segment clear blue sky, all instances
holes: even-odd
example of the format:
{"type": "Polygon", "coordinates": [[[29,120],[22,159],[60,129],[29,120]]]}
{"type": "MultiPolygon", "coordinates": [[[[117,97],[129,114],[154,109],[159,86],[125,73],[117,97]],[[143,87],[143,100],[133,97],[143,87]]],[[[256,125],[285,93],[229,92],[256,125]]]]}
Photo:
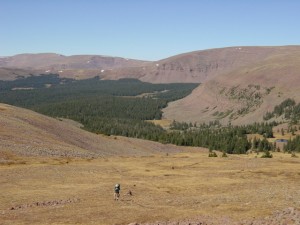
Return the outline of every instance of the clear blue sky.
{"type": "Polygon", "coordinates": [[[276,45],[300,45],[300,0],[294,0],[0,0],[0,56],[6,56],[24,53],[54,52],[67,55],[80,54],[97,54],[140,59],[155,60],[184,52],[205,49],[231,46],[276,45]]]}

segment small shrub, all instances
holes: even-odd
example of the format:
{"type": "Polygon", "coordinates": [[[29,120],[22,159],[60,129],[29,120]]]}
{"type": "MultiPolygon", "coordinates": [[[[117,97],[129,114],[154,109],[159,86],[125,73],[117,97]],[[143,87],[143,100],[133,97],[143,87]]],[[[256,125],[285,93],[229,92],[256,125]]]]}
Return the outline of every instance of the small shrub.
{"type": "Polygon", "coordinates": [[[265,151],[263,155],[262,154],[261,158],[272,158],[273,156],[269,151],[265,151]]]}
{"type": "Polygon", "coordinates": [[[296,152],[292,152],[291,155],[291,157],[295,158],[299,158],[298,157],[295,153],[296,152]]]}
{"type": "Polygon", "coordinates": [[[228,157],[226,153],[227,152],[223,152],[222,157],[228,157]]]}
{"type": "Polygon", "coordinates": [[[218,157],[216,153],[217,152],[213,152],[213,151],[209,153],[209,157],[218,157]]]}

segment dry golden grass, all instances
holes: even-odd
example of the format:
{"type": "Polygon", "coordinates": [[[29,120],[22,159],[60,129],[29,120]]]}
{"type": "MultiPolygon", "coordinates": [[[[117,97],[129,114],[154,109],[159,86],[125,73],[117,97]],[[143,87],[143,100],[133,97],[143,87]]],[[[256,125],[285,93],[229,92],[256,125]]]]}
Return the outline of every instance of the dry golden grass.
{"type": "Polygon", "coordinates": [[[164,128],[165,129],[169,129],[170,125],[172,124],[173,120],[163,119],[159,120],[148,120],[148,122],[150,122],[156,125],[158,125],[164,128]]]}
{"type": "Polygon", "coordinates": [[[26,158],[26,164],[16,165],[0,165],[0,220],[1,224],[127,224],[131,222],[149,222],[159,220],[188,218],[198,215],[212,215],[217,217],[228,216],[234,219],[264,217],[276,210],[292,206],[300,208],[300,186],[299,158],[291,158],[289,154],[275,153],[273,159],[263,159],[256,155],[230,156],[226,158],[209,158],[207,150],[196,153],[163,154],[145,157],[110,157],[92,160],[72,159],[26,158]],[[68,199],[80,199],[72,203],[47,206],[35,206],[13,210],[8,210],[12,207],[40,202],[56,201],[68,199]],[[121,199],[117,203],[113,199],[113,191],[114,183],[121,183],[121,199]],[[133,192],[133,196],[125,195],[129,190],[133,192]]]}

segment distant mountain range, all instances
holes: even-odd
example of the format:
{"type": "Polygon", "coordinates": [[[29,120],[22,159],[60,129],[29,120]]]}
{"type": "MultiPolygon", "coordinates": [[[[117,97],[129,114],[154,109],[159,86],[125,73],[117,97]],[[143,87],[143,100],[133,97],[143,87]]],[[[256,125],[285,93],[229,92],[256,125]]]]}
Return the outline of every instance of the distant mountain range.
{"type": "Polygon", "coordinates": [[[243,124],[262,120],[262,116],[268,111],[273,110],[274,106],[290,96],[300,102],[300,92],[298,87],[300,83],[300,46],[262,47],[232,47],[191,52],[152,62],[139,60],[93,55],[85,55],[65,56],[51,53],[33,54],[24,54],[0,58],[0,80],[15,79],[19,76],[53,73],[57,73],[63,77],[82,79],[98,76],[104,79],[136,78],[146,82],[159,83],[187,82],[202,83],[192,94],[181,100],[171,103],[165,110],[164,117],[181,121],[193,121],[203,122],[217,119],[224,123],[243,124]]]}

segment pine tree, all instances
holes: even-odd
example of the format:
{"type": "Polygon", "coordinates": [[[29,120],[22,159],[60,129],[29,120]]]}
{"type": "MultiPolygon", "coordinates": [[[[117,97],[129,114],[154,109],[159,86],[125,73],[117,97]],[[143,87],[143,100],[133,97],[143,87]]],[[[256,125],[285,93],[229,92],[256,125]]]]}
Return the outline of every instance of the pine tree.
{"type": "Polygon", "coordinates": [[[265,152],[264,150],[264,154],[260,157],[263,158],[271,158],[274,156],[269,152],[271,151],[266,150],[265,152]]]}
{"type": "Polygon", "coordinates": [[[281,128],[281,134],[283,137],[285,133],[283,128],[281,128]]]}

